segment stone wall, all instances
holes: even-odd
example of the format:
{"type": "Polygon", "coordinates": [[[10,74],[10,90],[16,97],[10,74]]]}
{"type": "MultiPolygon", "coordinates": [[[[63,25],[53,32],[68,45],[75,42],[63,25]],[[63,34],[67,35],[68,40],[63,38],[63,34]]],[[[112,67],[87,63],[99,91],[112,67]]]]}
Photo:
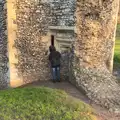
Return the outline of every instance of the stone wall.
{"type": "Polygon", "coordinates": [[[52,0],[51,2],[52,10],[53,14],[52,15],[53,22],[52,23],[53,26],[74,26],[74,18],[75,6],[76,8],[75,4],[75,0],[52,0]]]}
{"type": "MultiPolygon", "coordinates": [[[[74,18],[75,4],[74,0],[69,0],[65,1],[60,0],[56,1],[57,0],[41,1],[36,1],[26,0],[28,1],[21,0],[17,0],[16,9],[16,13],[17,33],[17,38],[15,41],[15,46],[18,51],[17,54],[18,60],[18,64],[17,62],[16,66],[19,72],[19,74],[23,79],[23,83],[27,83],[38,80],[47,80],[51,79],[51,74],[48,60],[48,56],[45,56],[45,52],[48,46],[46,45],[49,40],[42,39],[43,34],[44,35],[46,36],[48,31],[48,26],[73,26],[74,24],[74,18]]],[[[62,58],[62,74],[64,73],[65,75],[64,71],[67,71],[67,75],[68,73],[68,59],[66,55],[65,57],[65,53],[62,58]]]]}
{"type": "Polygon", "coordinates": [[[6,2],[7,1],[4,0],[0,1],[0,89],[4,89],[5,88],[8,86],[8,78],[7,71],[8,73],[8,68],[7,63],[8,65],[7,50],[7,34],[6,36],[7,32],[6,20],[7,16],[7,10],[5,6],[6,2]]]}
{"type": "Polygon", "coordinates": [[[16,65],[17,70],[18,68],[19,76],[22,76],[24,84],[38,80],[48,80],[51,78],[50,75],[50,71],[48,63],[48,56],[45,56],[46,48],[47,44],[45,40],[42,39],[42,36],[45,35],[51,20],[50,18],[49,20],[50,12],[50,5],[46,3],[44,3],[40,1],[36,1],[26,0],[27,1],[22,0],[18,0],[16,4],[16,14],[17,32],[17,38],[15,41],[15,47],[17,50],[17,54],[18,62],[16,65]]]}
{"type": "Polygon", "coordinates": [[[91,0],[87,0],[81,1],[83,0],[77,0],[76,21],[76,33],[77,35],[74,46],[74,53],[72,57],[73,58],[72,71],[73,75],[75,79],[71,79],[71,80],[78,88],[82,88],[86,93],[87,96],[95,103],[105,107],[112,111],[120,112],[120,87],[116,79],[112,76],[111,71],[111,70],[113,63],[114,47],[115,41],[115,37],[116,29],[119,4],[119,0],[97,0],[95,1],[91,0]]]}
{"type": "MultiPolygon", "coordinates": [[[[50,25],[57,26],[74,26],[75,1],[73,0],[52,0],[46,1],[48,0],[35,1],[33,2],[30,0],[25,1],[21,0],[8,0],[6,6],[5,10],[4,8],[5,0],[1,0],[3,1],[0,1],[0,33],[0,42],[1,40],[0,54],[1,58],[0,59],[1,67],[0,65],[1,73],[0,77],[1,75],[0,82],[1,80],[0,88],[6,87],[8,83],[7,82],[9,81],[10,86],[18,86],[22,84],[38,80],[44,80],[51,79],[50,71],[49,66],[48,60],[48,56],[45,56],[44,52],[48,46],[47,45],[49,40],[47,37],[47,40],[41,38],[41,36],[45,33],[43,32],[48,32],[48,26],[52,26],[50,25]],[[46,7],[50,7],[49,12],[51,13],[45,18],[49,19],[47,22],[42,19],[42,24],[40,24],[41,15],[40,14],[40,4],[42,3],[46,3],[50,5],[47,6],[44,4],[43,11],[45,11],[46,7]],[[7,67],[8,61],[7,56],[7,50],[8,48],[10,74],[9,72],[8,74],[7,67]],[[8,26],[6,26],[6,17],[8,22],[8,26]],[[17,5],[14,3],[17,3],[18,7],[14,7],[17,5]],[[7,79],[8,75],[10,80],[10,81],[7,79]],[[6,36],[5,32],[5,30],[7,34],[8,33],[6,36]],[[8,8],[8,12],[7,10],[6,8],[8,8]],[[16,8],[16,12],[15,14],[15,10],[16,8]],[[8,27],[8,31],[6,30],[8,27]],[[15,39],[15,43],[14,45],[14,41],[15,39]],[[15,48],[12,47],[15,46],[15,48]],[[24,78],[24,80],[21,79],[24,78]],[[18,31],[15,30],[17,29],[18,31]],[[8,37],[8,42],[7,40],[8,37]]],[[[68,75],[68,52],[66,55],[62,54],[62,73],[66,74],[65,70],[66,72],[67,70],[67,77],[68,75]]],[[[67,79],[65,75],[63,79],[67,79]]]]}

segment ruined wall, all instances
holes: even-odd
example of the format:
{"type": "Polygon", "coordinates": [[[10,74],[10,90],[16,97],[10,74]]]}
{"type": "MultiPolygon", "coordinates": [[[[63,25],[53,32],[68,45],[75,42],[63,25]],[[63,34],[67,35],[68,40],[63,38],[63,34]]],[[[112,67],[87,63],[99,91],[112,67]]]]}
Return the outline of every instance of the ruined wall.
{"type": "Polygon", "coordinates": [[[7,74],[8,70],[8,66],[6,65],[8,65],[7,50],[7,34],[6,36],[7,32],[6,20],[7,16],[7,10],[6,5],[5,7],[6,2],[5,0],[1,0],[0,3],[0,89],[3,89],[7,87],[8,85],[8,72],[7,74]]]}
{"type": "MultiPolygon", "coordinates": [[[[73,26],[74,24],[74,0],[66,1],[61,0],[57,1],[53,0],[45,1],[44,0],[36,1],[26,0],[28,1],[20,0],[16,0],[16,5],[15,3],[16,9],[16,15],[17,33],[17,37],[15,41],[15,47],[17,50],[17,56],[18,62],[16,65],[17,70],[18,68],[19,77],[20,75],[23,79],[23,84],[38,80],[47,80],[51,79],[51,75],[49,63],[48,58],[49,57],[44,55],[48,46],[47,45],[50,38],[45,39],[44,34],[46,37],[48,30],[48,26],[54,25],[52,26],[60,25],[73,26]],[[61,21],[65,23],[66,24],[61,24],[61,21]]],[[[64,57],[63,55],[62,65],[64,68],[66,63],[65,58],[67,61],[66,56],[64,57]]],[[[67,68],[67,74],[68,72],[68,67],[62,69],[62,75],[63,73],[65,74],[64,70],[67,68]]]]}
{"type": "Polygon", "coordinates": [[[42,39],[42,36],[45,35],[49,25],[51,19],[49,19],[50,13],[50,8],[49,4],[41,2],[42,1],[37,1],[25,0],[27,1],[21,0],[17,0],[15,5],[16,9],[16,15],[17,33],[17,37],[14,45],[17,50],[17,54],[18,62],[16,65],[16,67],[18,70],[19,76],[22,76],[24,84],[38,80],[46,80],[50,79],[50,73],[47,56],[45,56],[46,48],[47,44],[45,40],[42,39]]]}
{"type": "Polygon", "coordinates": [[[53,21],[52,24],[54,26],[74,26],[75,21],[74,20],[74,14],[76,6],[75,5],[76,1],[75,3],[76,0],[59,0],[55,1],[57,0],[52,0],[51,3],[53,13],[52,16],[53,21]]]}
{"type": "Polygon", "coordinates": [[[74,52],[73,56],[74,56],[72,69],[75,79],[72,79],[71,80],[78,88],[82,88],[86,93],[89,98],[94,102],[103,106],[107,108],[111,111],[113,110],[117,112],[120,112],[120,87],[115,78],[112,76],[111,71],[111,62],[113,65],[113,57],[114,53],[113,48],[114,50],[115,37],[117,21],[119,2],[119,0],[98,0],[94,1],[92,0],[87,0],[81,1],[83,0],[77,0],[76,21],[76,33],[77,35],[74,47],[74,52]],[[73,80],[77,81],[75,83],[73,80]]]}

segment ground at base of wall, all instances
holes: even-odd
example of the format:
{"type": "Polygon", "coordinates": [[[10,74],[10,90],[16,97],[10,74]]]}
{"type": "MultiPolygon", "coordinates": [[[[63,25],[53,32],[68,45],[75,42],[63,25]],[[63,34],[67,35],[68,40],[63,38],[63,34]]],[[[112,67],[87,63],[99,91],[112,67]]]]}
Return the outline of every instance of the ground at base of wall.
{"type": "Polygon", "coordinates": [[[113,75],[117,77],[118,82],[120,83],[120,69],[115,70],[113,71],[113,75]]]}
{"type": "Polygon", "coordinates": [[[1,109],[0,110],[0,120],[4,119],[5,120],[14,120],[12,119],[18,120],[22,119],[37,120],[80,120],[97,120],[94,114],[93,115],[94,111],[91,106],[67,94],[63,91],[61,90],[53,89],[46,87],[35,87],[31,86],[31,87],[18,88],[14,89],[9,89],[4,91],[0,91],[0,96],[1,100],[0,105],[1,109]]]}
{"type": "Polygon", "coordinates": [[[35,82],[24,86],[22,87],[32,87],[30,86],[38,87],[43,86],[51,88],[59,89],[63,90],[70,95],[76,98],[81,100],[90,105],[96,110],[96,115],[98,116],[98,120],[120,120],[120,114],[118,114],[112,113],[107,110],[106,109],[99,106],[93,103],[91,103],[91,101],[82,93],[75,87],[71,84],[68,82],[64,82],[66,81],[59,83],[53,83],[49,81],[45,82],[46,81],[42,82],[38,81],[39,82],[35,82]]]}

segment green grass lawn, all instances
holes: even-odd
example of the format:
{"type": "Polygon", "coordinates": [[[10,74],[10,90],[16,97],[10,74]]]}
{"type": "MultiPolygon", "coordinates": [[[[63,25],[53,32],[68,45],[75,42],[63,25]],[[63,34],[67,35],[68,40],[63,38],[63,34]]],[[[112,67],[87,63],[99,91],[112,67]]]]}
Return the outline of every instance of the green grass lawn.
{"type": "Polygon", "coordinates": [[[1,91],[0,92],[0,120],[96,120],[95,116],[93,116],[93,112],[92,108],[88,105],[80,101],[69,96],[64,92],[60,90],[58,90],[47,88],[42,87],[38,88],[33,88],[35,87],[31,88],[22,88],[12,89],[1,91]]]}
{"type": "Polygon", "coordinates": [[[120,38],[116,38],[115,49],[115,53],[116,53],[120,54],[120,38]]]}
{"type": "Polygon", "coordinates": [[[120,68],[120,24],[118,24],[117,26],[117,30],[116,34],[117,32],[116,36],[115,49],[114,63],[114,68],[120,68]]]}
{"type": "MultiPolygon", "coordinates": [[[[120,38],[116,38],[115,49],[115,57],[117,57],[117,59],[120,59],[120,38]]],[[[120,61],[116,61],[116,62],[120,62],[120,61]]]]}
{"type": "Polygon", "coordinates": [[[120,38],[120,24],[118,24],[117,27],[116,36],[120,38]]]}

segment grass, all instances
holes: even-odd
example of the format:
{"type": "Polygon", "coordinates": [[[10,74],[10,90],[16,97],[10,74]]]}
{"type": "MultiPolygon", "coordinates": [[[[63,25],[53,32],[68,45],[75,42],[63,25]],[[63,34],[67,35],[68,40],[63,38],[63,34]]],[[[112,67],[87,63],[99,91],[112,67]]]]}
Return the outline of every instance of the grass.
{"type": "Polygon", "coordinates": [[[115,52],[114,59],[114,68],[116,69],[120,69],[120,54],[117,52],[115,52]]]}
{"type": "Polygon", "coordinates": [[[117,25],[116,39],[115,45],[115,49],[114,62],[114,68],[117,69],[115,68],[120,68],[120,24],[117,25]]]}
{"type": "Polygon", "coordinates": [[[120,24],[118,24],[117,27],[116,36],[115,49],[114,62],[114,68],[117,69],[115,68],[120,68],[120,24]]]}
{"type": "Polygon", "coordinates": [[[120,24],[118,24],[117,27],[116,36],[120,38],[120,24]]]}
{"type": "Polygon", "coordinates": [[[115,54],[120,54],[120,38],[116,38],[115,49],[115,54]]]}
{"type": "Polygon", "coordinates": [[[0,120],[96,120],[95,116],[92,115],[93,111],[91,107],[88,105],[82,102],[67,95],[65,92],[58,90],[43,87],[37,88],[33,88],[19,88],[8,90],[0,91],[0,120]]]}

